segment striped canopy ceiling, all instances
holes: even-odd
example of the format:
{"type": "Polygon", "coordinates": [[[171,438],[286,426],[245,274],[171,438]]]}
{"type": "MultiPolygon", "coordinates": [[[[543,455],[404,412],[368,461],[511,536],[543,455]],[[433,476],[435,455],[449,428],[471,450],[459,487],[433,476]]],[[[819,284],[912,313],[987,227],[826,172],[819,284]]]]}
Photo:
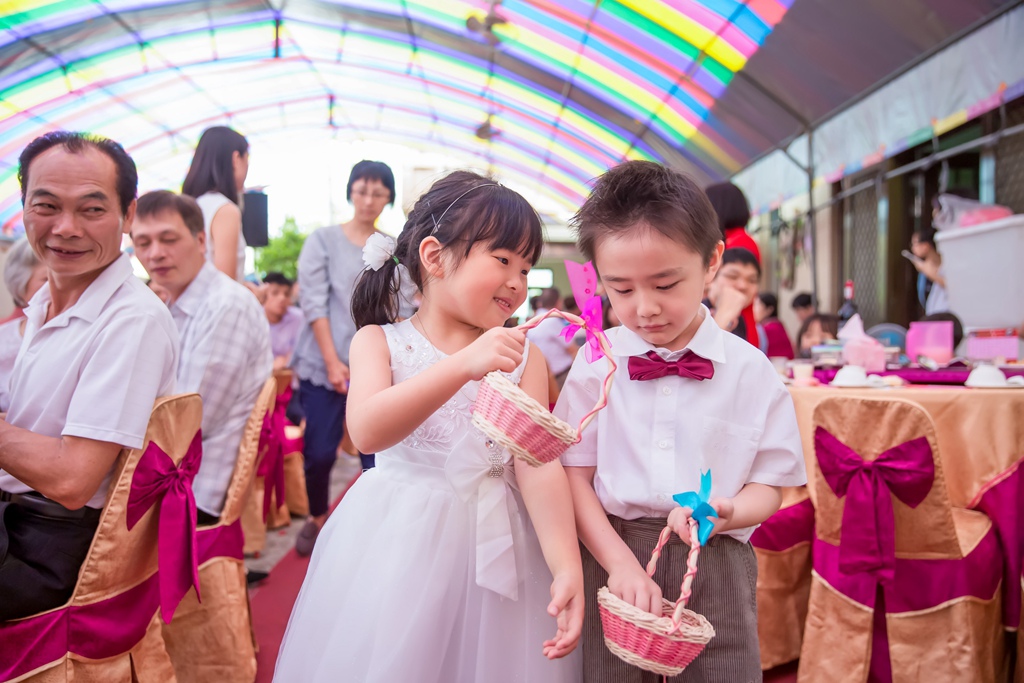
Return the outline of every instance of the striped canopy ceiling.
{"type": "Polygon", "coordinates": [[[18,153],[32,138],[49,129],[87,130],[114,138],[126,146],[150,185],[178,188],[200,131],[213,124],[233,125],[257,146],[259,139],[308,128],[333,138],[392,142],[458,157],[475,166],[486,166],[524,191],[542,193],[570,211],[586,196],[588,180],[626,158],[654,158],[688,170],[703,180],[721,177],[739,169],[763,149],[716,122],[713,105],[787,12],[791,0],[415,0],[0,0],[0,224],[7,233],[20,228],[20,195],[16,177],[18,153]]]}

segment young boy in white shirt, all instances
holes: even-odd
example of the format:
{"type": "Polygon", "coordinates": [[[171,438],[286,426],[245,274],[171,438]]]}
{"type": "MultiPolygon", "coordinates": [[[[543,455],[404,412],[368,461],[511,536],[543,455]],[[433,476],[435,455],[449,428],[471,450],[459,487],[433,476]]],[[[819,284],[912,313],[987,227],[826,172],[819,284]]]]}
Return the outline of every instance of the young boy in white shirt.
{"type": "MultiPolygon", "coordinates": [[[[674,602],[679,594],[689,546],[675,535],[663,551],[653,578],[644,572],[660,532],[667,523],[688,540],[687,521],[691,511],[674,504],[672,495],[700,489],[702,472],[712,470],[710,504],[717,513],[713,534],[701,553],[689,608],[707,617],[717,632],[704,651],[675,681],[761,681],[756,620],[756,558],[748,540],[755,527],[779,509],[780,487],[805,484],[806,477],[795,413],[790,396],[767,358],[751,344],[721,329],[701,303],[702,293],[720,266],[724,247],[714,211],[704,193],[689,177],[655,163],[632,160],[604,173],[573,220],[580,250],[594,262],[621,325],[607,332],[618,368],[606,408],[563,457],[572,490],[578,531],[583,544],[587,603],[583,640],[584,680],[619,683],[661,679],[621,661],[604,646],[595,592],[604,585],[623,600],[660,615],[663,597],[674,602]]],[[[608,365],[605,359],[592,364],[580,353],[571,369],[554,413],[573,425],[595,405],[608,365]]]]}

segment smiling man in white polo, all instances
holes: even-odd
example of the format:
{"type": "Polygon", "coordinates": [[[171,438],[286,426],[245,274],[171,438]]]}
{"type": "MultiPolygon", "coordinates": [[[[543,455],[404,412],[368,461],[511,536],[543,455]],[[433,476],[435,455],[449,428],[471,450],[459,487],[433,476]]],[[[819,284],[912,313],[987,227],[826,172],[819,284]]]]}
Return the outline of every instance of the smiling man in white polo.
{"type": "Polygon", "coordinates": [[[122,235],[130,230],[136,207],[137,172],[133,161],[119,144],[101,137],[58,131],[37,138],[22,152],[19,170],[27,238],[47,271],[47,282],[29,303],[23,343],[11,377],[10,409],[0,431],[0,621],[27,616],[59,606],[69,599],[104,506],[117,456],[122,448],[141,448],[155,399],[174,392],[179,338],[169,311],[133,273],[128,256],[120,252],[122,235]]]}

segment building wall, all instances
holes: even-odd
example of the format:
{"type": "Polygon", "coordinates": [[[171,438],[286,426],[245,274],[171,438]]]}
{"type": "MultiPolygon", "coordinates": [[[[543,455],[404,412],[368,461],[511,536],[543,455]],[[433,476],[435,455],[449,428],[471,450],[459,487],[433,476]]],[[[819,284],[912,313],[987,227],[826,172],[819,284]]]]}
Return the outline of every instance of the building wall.
{"type": "MultiPolygon", "coordinates": [[[[784,261],[790,257],[786,248],[791,248],[790,235],[784,230],[777,235],[772,235],[772,214],[764,213],[753,218],[749,228],[757,241],[762,254],[762,272],[761,291],[775,293],[779,301],[779,319],[794,338],[800,326],[791,307],[792,300],[799,292],[813,292],[812,263],[810,247],[809,222],[803,227],[801,244],[795,245],[798,257],[793,260],[791,274],[786,278],[788,266],[784,261]]],[[[815,230],[814,235],[818,292],[818,310],[833,312],[839,307],[835,281],[836,240],[829,200],[832,195],[832,188],[824,183],[815,188],[815,230]]],[[[805,215],[809,207],[808,196],[804,194],[782,203],[778,210],[780,217],[792,227],[798,216],[805,215]]]]}
{"type": "MultiPolygon", "coordinates": [[[[995,151],[995,201],[1010,208],[1016,213],[1024,213],[1024,133],[1000,139],[995,151]]],[[[1007,105],[1006,127],[1024,124],[1024,97],[1007,105]]]]}

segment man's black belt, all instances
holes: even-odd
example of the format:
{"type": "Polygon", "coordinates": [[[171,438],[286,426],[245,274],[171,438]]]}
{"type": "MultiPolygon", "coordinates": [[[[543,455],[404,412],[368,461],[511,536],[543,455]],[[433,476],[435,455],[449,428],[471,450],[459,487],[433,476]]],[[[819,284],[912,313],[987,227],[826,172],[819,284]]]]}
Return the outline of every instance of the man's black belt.
{"type": "Polygon", "coordinates": [[[71,510],[35,492],[22,494],[0,491],[0,502],[10,502],[25,508],[36,514],[53,518],[72,520],[98,520],[103,510],[84,506],[76,510],[71,510]]]}

